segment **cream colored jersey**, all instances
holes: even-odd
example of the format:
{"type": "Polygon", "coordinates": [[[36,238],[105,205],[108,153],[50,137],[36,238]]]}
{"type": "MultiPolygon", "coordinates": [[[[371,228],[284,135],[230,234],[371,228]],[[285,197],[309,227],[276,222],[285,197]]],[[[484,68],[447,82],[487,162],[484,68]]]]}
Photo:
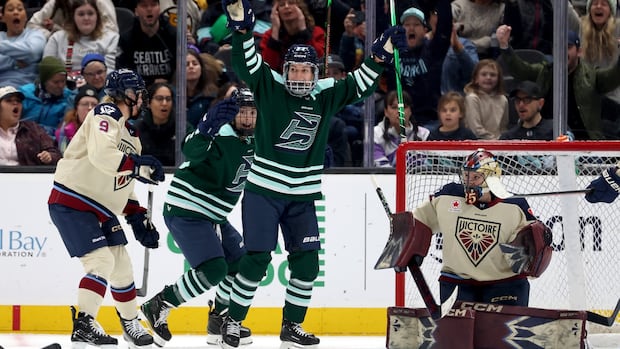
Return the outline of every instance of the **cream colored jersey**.
{"type": "Polygon", "coordinates": [[[522,227],[536,220],[527,201],[521,198],[497,199],[489,203],[479,203],[475,205],[470,205],[466,203],[463,184],[451,183],[441,188],[433,197],[416,208],[413,213],[415,218],[429,227],[434,233],[441,232],[443,236],[443,260],[442,275],[457,279],[471,279],[484,282],[504,279],[516,276],[506,261],[498,244],[511,242],[522,227]]]}
{"type": "Polygon", "coordinates": [[[84,122],[70,142],[62,159],[58,162],[54,178],[54,188],[49,203],[60,203],[81,210],[95,212],[103,222],[112,215],[121,215],[129,199],[136,200],[133,192],[135,181],[129,175],[131,171],[120,171],[122,165],[130,153],[141,154],[141,144],[135,129],[127,123],[128,117],[124,116],[115,104],[104,103],[96,106],[87,116],[84,122]]]}

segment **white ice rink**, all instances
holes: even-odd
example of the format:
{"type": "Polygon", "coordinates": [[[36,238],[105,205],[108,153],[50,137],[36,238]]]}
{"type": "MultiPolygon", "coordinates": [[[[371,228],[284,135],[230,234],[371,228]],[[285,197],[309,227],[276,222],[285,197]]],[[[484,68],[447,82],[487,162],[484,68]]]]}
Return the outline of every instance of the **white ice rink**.
{"type": "MultiPolygon", "coordinates": [[[[71,349],[70,339],[68,335],[11,334],[0,334],[0,345],[5,349],[40,349],[53,343],[60,344],[63,349],[71,349]]],[[[321,342],[319,349],[381,349],[385,348],[385,338],[374,336],[357,336],[353,337],[331,336],[320,336],[321,342]]],[[[206,344],[206,336],[199,336],[177,335],[164,347],[167,349],[219,349],[219,347],[206,344]]],[[[620,334],[596,334],[588,336],[591,349],[604,349],[615,348],[620,349],[620,334]]],[[[279,349],[280,342],[277,336],[254,336],[254,344],[239,347],[242,349],[279,349]]],[[[119,349],[126,349],[127,345],[119,336],[115,336],[119,339],[119,349]]],[[[95,347],[87,347],[91,349],[95,347]]]]}

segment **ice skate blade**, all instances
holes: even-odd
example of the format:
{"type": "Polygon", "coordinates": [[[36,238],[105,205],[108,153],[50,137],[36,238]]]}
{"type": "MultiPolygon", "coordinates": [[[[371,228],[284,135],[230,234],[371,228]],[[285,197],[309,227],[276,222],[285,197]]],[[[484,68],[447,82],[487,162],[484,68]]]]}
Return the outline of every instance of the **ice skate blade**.
{"type": "MultiPolygon", "coordinates": [[[[206,342],[210,345],[218,345],[221,340],[221,335],[209,334],[208,333],[206,342]]],[[[240,338],[240,345],[248,345],[253,343],[252,336],[248,337],[240,338]]]]}
{"type": "Polygon", "coordinates": [[[239,347],[235,347],[225,344],[221,338],[217,341],[217,344],[221,347],[219,348],[226,349],[235,349],[239,347]]]}
{"type": "Polygon", "coordinates": [[[318,349],[318,344],[307,345],[303,345],[296,343],[287,341],[283,341],[280,346],[280,349],[318,349]]]}
{"type": "Polygon", "coordinates": [[[89,347],[90,345],[92,348],[107,349],[117,349],[119,345],[112,344],[102,345],[98,345],[100,346],[90,344],[86,342],[71,342],[71,348],[74,349],[85,349],[89,347]]]}

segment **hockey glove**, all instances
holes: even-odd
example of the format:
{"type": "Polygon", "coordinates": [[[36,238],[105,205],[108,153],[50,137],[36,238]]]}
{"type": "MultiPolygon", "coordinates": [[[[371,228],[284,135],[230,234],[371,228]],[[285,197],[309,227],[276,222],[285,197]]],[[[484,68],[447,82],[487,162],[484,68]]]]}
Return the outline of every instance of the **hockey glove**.
{"type": "Polygon", "coordinates": [[[392,64],[394,59],[394,47],[400,50],[408,50],[407,41],[405,33],[405,29],[401,26],[393,26],[386,29],[381,35],[381,36],[375,39],[372,45],[371,50],[374,56],[382,60],[388,64],[392,64]]]}
{"type": "Polygon", "coordinates": [[[591,182],[587,188],[592,190],[584,196],[586,200],[591,203],[596,203],[600,202],[611,203],[617,198],[620,191],[620,178],[617,173],[617,168],[615,167],[605,171],[596,179],[591,182]]]}
{"type": "Polygon", "coordinates": [[[126,220],[129,225],[131,225],[136,240],[140,242],[144,247],[153,249],[158,247],[159,233],[151,222],[146,216],[145,212],[139,212],[126,216],[126,220]]]}
{"type": "Polygon", "coordinates": [[[208,138],[214,138],[222,126],[234,120],[234,119],[239,112],[239,107],[236,98],[232,96],[232,98],[225,99],[219,102],[206,113],[198,124],[198,131],[204,136],[208,138]]]}
{"type": "Polygon", "coordinates": [[[238,31],[241,30],[252,30],[255,23],[255,16],[251,5],[248,0],[223,0],[222,3],[224,12],[227,18],[227,27],[238,31]]]}
{"type": "Polygon", "coordinates": [[[129,154],[128,156],[133,165],[133,169],[130,176],[144,183],[151,184],[157,184],[165,179],[163,166],[158,159],[151,155],[145,155],[129,154]]]}

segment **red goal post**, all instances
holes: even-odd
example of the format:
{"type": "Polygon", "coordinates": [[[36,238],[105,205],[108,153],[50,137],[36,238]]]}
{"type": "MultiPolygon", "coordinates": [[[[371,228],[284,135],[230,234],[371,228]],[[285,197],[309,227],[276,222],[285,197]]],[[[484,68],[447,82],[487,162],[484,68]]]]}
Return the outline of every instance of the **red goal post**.
{"type": "MultiPolygon", "coordinates": [[[[571,142],[517,141],[414,141],[401,144],[397,151],[396,170],[396,212],[411,211],[447,182],[460,181],[460,169],[464,158],[478,148],[485,148],[496,156],[502,167],[502,182],[509,192],[520,194],[563,191],[583,189],[604,170],[615,165],[620,159],[620,141],[577,141],[571,142]]],[[[620,295],[620,199],[611,204],[600,203],[596,204],[588,203],[581,194],[526,197],[536,216],[552,228],[554,254],[549,268],[540,278],[531,280],[530,306],[552,309],[596,310],[604,313],[613,309],[620,295]]],[[[422,270],[435,298],[439,299],[437,280],[441,266],[441,234],[434,234],[430,250],[422,266],[422,270]]],[[[407,273],[396,273],[396,306],[423,307],[423,303],[412,279],[407,273]]]]}

